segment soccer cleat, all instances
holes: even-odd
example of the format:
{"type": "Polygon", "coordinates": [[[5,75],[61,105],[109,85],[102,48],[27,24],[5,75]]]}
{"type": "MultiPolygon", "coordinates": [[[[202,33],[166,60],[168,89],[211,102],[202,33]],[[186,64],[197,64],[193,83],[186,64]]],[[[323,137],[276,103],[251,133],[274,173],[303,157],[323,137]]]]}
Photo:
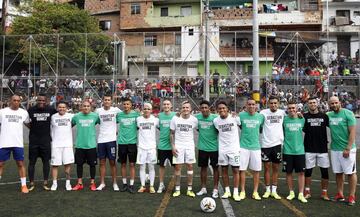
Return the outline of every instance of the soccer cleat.
{"type": "Polygon", "coordinates": [[[220,197],[223,199],[227,199],[231,197],[231,193],[229,192],[224,192],[224,194],[220,197]]]}
{"type": "Polygon", "coordinates": [[[91,191],[96,191],[97,190],[96,185],[95,183],[91,183],[89,188],[90,188],[91,191]]]}
{"type": "Polygon", "coordinates": [[[134,185],[130,185],[128,189],[128,192],[132,194],[136,193],[135,192],[134,185]]]}
{"type": "Polygon", "coordinates": [[[277,200],[281,200],[281,196],[278,195],[277,192],[273,192],[271,193],[271,197],[272,197],[277,200]]]}
{"type": "Polygon", "coordinates": [[[21,192],[25,194],[29,193],[29,190],[26,185],[22,185],[24,186],[21,186],[21,192]]]}
{"type": "Polygon", "coordinates": [[[128,185],[127,184],[123,184],[121,189],[120,190],[121,192],[125,192],[128,191],[128,185]]]}
{"type": "Polygon", "coordinates": [[[299,193],[298,196],[298,200],[303,203],[307,203],[308,202],[306,198],[305,198],[303,193],[299,193]]]}
{"type": "Polygon", "coordinates": [[[31,184],[30,185],[30,186],[28,190],[31,191],[33,191],[35,188],[35,184],[33,183],[31,184]]]}
{"type": "Polygon", "coordinates": [[[355,196],[349,196],[348,203],[349,206],[351,206],[355,205],[356,201],[355,200],[355,196]]]}
{"type": "Polygon", "coordinates": [[[46,185],[48,184],[44,184],[43,187],[44,190],[46,191],[50,191],[50,188],[46,185]]]}
{"type": "Polygon", "coordinates": [[[157,192],[158,193],[163,193],[161,192],[165,191],[165,186],[162,184],[160,184],[158,189],[157,192]]]}
{"type": "Polygon", "coordinates": [[[234,201],[238,201],[237,202],[241,201],[241,199],[239,195],[240,194],[233,194],[233,197],[234,201]]]}
{"type": "Polygon", "coordinates": [[[326,201],[330,201],[330,199],[327,193],[327,191],[322,191],[321,195],[321,199],[322,199],[326,201]]]}
{"type": "Polygon", "coordinates": [[[246,198],[246,194],[245,191],[241,191],[240,194],[240,200],[244,200],[246,198]]]}
{"type": "Polygon", "coordinates": [[[260,197],[258,192],[253,192],[252,197],[254,199],[260,201],[261,199],[261,197],[260,197]]]}
{"type": "Polygon", "coordinates": [[[334,198],[335,201],[341,202],[345,201],[345,199],[343,195],[339,193],[337,193],[334,198]]]}
{"type": "Polygon", "coordinates": [[[115,184],[114,182],[113,186],[113,190],[117,192],[119,191],[119,188],[116,182],[115,184]]]}
{"type": "Polygon", "coordinates": [[[305,190],[304,193],[304,197],[307,199],[311,198],[311,195],[310,190],[305,190]]]}
{"type": "Polygon", "coordinates": [[[194,198],[195,197],[195,193],[191,190],[188,190],[186,194],[188,196],[194,198]]]}
{"type": "Polygon", "coordinates": [[[181,192],[177,190],[177,191],[174,192],[172,196],[175,197],[176,197],[180,196],[181,192]]]}
{"type": "Polygon", "coordinates": [[[144,193],[146,190],[146,188],[142,186],[141,186],[139,190],[136,192],[140,193],[144,193]]]}
{"type": "Polygon", "coordinates": [[[56,186],[58,185],[53,183],[50,189],[52,191],[56,191],[58,186],[56,186]]]}
{"type": "Polygon", "coordinates": [[[103,184],[101,184],[95,189],[98,191],[102,191],[105,187],[107,185],[103,184]]]}
{"type": "Polygon", "coordinates": [[[265,191],[265,192],[262,197],[266,199],[268,199],[270,197],[271,193],[270,191],[265,191]]]}
{"type": "Polygon", "coordinates": [[[155,188],[152,186],[150,186],[149,191],[149,193],[153,194],[156,193],[155,188]]]}
{"type": "Polygon", "coordinates": [[[67,183],[65,187],[67,191],[71,191],[72,189],[72,187],[70,183],[67,183]]]}
{"type": "Polygon", "coordinates": [[[215,199],[219,197],[219,194],[217,190],[215,192],[215,189],[212,193],[212,198],[216,198],[215,199]]]}
{"type": "Polygon", "coordinates": [[[293,200],[295,198],[295,194],[294,191],[290,191],[289,195],[285,198],[288,200],[293,200]]]}
{"type": "Polygon", "coordinates": [[[203,188],[198,192],[195,194],[198,196],[206,195],[207,193],[207,192],[206,188],[203,188]]]}
{"type": "Polygon", "coordinates": [[[85,187],[83,185],[78,183],[78,184],[75,185],[72,189],[72,191],[79,191],[83,189],[85,187]]]}

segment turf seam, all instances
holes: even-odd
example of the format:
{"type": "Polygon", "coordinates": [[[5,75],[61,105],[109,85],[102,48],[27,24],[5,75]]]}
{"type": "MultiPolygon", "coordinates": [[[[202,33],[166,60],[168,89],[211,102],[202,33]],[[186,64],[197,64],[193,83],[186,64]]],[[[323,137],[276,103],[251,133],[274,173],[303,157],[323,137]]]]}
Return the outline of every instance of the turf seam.
{"type": "Polygon", "coordinates": [[[167,189],[162,200],[160,205],[155,214],[155,217],[161,217],[163,216],[171,198],[171,192],[172,192],[175,185],[175,179],[173,176],[167,187],[167,189]]]}

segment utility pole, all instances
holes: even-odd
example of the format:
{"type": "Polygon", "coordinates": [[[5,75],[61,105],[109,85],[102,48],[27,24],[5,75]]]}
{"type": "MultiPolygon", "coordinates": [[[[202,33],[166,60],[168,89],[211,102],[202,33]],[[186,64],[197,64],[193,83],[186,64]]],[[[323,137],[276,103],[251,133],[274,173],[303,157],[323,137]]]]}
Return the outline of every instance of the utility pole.
{"type": "Polygon", "coordinates": [[[210,77],[210,55],[208,39],[208,35],[209,30],[208,21],[210,9],[209,8],[209,0],[206,0],[205,11],[204,10],[205,18],[205,32],[204,36],[205,40],[205,83],[204,87],[205,87],[204,93],[205,99],[209,101],[210,99],[210,89],[209,85],[210,77]]]}
{"type": "Polygon", "coordinates": [[[259,35],[258,14],[258,0],[253,0],[253,64],[252,81],[253,97],[258,103],[260,100],[260,85],[259,58],[259,35]]]}
{"type": "Polygon", "coordinates": [[[8,1],[10,0],[3,0],[2,4],[2,8],[1,25],[3,34],[5,34],[6,30],[6,23],[7,15],[8,1]]]}

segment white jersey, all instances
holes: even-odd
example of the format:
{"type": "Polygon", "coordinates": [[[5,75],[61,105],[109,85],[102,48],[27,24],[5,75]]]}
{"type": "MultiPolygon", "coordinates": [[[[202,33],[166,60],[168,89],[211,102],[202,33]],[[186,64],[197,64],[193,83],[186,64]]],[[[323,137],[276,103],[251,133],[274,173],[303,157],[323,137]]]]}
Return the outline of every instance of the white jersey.
{"type": "Polygon", "coordinates": [[[117,136],[116,133],[117,132],[116,115],[121,111],[119,108],[115,107],[110,107],[110,109],[106,110],[102,107],[97,109],[96,108],[96,113],[98,113],[99,114],[100,122],[98,139],[98,143],[104,143],[109,142],[116,141],[117,136]]]}
{"type": "Polygon", "coordinates": [[[1,125],[0,140],[0,148],[4,148],[17,147],[23,148],[24,147],[23,140],[23,124],[25,123],[29,123],[29,116],[27,111],[21,108],[17,109],[18,110],[13,110],[8,107],[7,108],[1,109],[0,112],[0,121],[1,125]]]}
{"type": "Polygon", "coordinates": [[[283,143],[284,138],[283,131],[283,122],[284,118],[286,115],[285,111],[279,109],[275,112],[273,112],[269,109],[265,109],[259,113],[264,115],[264,123],[262,133],[260,137],[260,140],[262,148],[270,148],[278,145],[282,145],[283,143]]]}
{"type": "Polygon", "coordinates": [[[151,114],[149,118],[145,118],[142,116],[137,117],[136,121],[138,129],[138,147],[144,149],[156,149],[156,130],[159,126],[159,119],[155,117],[151,114]]]}
{"type": "Polygon", "coordinates": [[[70,113],[65,113],[64,115],[60,115],[58,112],[51,117],[51,128],[52,146],[53,148],[62,147],[73,147],[73,146],[72,126],[71,122],[72,118],[74,115],[70,113]]]}
{"type": "Polygon", "coordinates": [[[171,121],[170,124],[170,129],[175,131],[175,144],[176,148],[189,149],[193,149],[195,148],[194,135],[194,131],[197,127],[198,123],[198,119],[191,115],[190,116],[187,120],[181,117],[174,116],[171,121]]]}
{"type": "Polygon", "coordinates": [[[230,153],[239,152],[240,150],[240,141],[239,132],[240,118],[238,117],[233,117],[229,114],[228,117],[224,119],[223,119],[219,116],[214,119],[213,122],[215,127],[218,131],[219,153],[230,153]]]}

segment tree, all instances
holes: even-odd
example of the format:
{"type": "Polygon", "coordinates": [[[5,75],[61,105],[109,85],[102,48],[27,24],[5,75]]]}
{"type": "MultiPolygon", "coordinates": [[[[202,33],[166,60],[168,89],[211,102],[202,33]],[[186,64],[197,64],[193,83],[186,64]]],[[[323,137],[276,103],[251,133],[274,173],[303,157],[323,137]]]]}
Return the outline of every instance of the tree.
{"type": "Polygon", "coordinates": [[[22,13],[28,15],[16,17],[13,23],[10,40],[11,46],[10,53],[15,53],[20,52],[21,56],[21,62],[25,64],[32,60],[33,63],[40,64],[48,67],[40,67],[44,70],[54,70],[58,64],[60,72],[64,63],[70,63],[79,68],[81,68],[80,72],[82,72],[86,61],[86,68],[91,68],[98,74],[102,74],[107,73],[106,68],[107,68],[106,57],[111,53],[109,45],[111,38],[105,34],[101,34],[98,24],[98,20],[90,15],[87,11],[80,9],[73,5],[67,4],[61,4],[46,2],[37,0],[22,9],[22,13]]]}

